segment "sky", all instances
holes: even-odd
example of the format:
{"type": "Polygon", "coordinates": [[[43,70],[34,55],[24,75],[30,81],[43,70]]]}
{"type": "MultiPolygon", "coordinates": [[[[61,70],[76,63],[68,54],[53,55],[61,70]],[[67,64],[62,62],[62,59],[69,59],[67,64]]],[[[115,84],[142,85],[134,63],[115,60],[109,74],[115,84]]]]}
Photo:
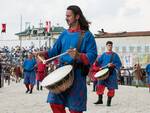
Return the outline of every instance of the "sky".
{"type": "MultiPolygon", "coordinates": [[[[149,14],[150,8],[150,0],[0,0],[0,24],[5,23],[6,23],[7,30],[6,34],[0,34],[0,37],[4,37],[13,38],[17,37],[13,34],[20,32],[21,28],[20,26],[21,20],[21,15],[22,17],[22,31],[24,30],[26,25],[29,21],[31,28],[32,26],[39,27],[39,23],[42,22],[44,26],[46,21],[51,21],[52,26],[58,25],[63,27],[68,28],[68,27],[65,20],[66,8],[70,5],[78,5],[81,9],[82,10],[84,15],[88,21],[92,22],[91,26],[90,24],[90,29],[93,34],[99,33],[97,31],[101,30],[103,28],[105,32],[120,32],[125,31],[129,32],[134,31],[146,31],[150,30],[150,12],[149,14]]],[[[0,29],[1,31],[1,26],[0,29]]]]}

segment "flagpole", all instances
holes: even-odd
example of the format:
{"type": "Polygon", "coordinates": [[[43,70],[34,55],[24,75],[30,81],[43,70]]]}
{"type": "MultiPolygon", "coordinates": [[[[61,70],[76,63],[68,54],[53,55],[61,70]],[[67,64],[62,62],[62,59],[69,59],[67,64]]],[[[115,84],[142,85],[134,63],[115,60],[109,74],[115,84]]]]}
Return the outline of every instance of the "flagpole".
{"type": "MultiPolygon", "coordinates": [[[[20,32],[22,32],[22,15],[20,15],[20,32]]],[[[21,53],[22,50],[22,37],[20,36],[19,40],[20,40],[20,53],[21,53]]],[[[22,55],[20,54],[20,61],[22,61],[22,55]]],[[[20,63],[22,63],[20,62],[20,63]]],[[[20,65],[22,65],[20,64],[20,65]]]]}
{"type": "Polygon", "coordinates": [[[46,31],[47,35],[48,39],[48,46],[50,49],[51,45],[52,33],[51,25],[51,21],[46,21],[46,31]],[[48,36],[49,32],[50,34],[50,36],[48,36]]]}
{"type": "MultiPolygon", "coordinates": [[[[39,50],[41,46],[41,40],[40,31],[39,34],[39,38],[38,36],[39,44],[39,50]]],[[[41,19],[39,25],[39,30],[41,30],[42,26],[42,24],[41,19]]]]}
{"type": "Polygon", "coordinates": [[[51,21],[49,21],[49,30],[50,34],[49,41],[49,48],[51,48],[52,44],[51,45],[52,38],[52,34],[53,36],[51,25],[51,21]]]}
{"type": "MultiPolygon", "coordinates": [[[[20,32],[22,32],[22,14],[20,17],[20,32]]],[[[22,47],[22,37],[20,37],[20,50],[22,47]]]]}

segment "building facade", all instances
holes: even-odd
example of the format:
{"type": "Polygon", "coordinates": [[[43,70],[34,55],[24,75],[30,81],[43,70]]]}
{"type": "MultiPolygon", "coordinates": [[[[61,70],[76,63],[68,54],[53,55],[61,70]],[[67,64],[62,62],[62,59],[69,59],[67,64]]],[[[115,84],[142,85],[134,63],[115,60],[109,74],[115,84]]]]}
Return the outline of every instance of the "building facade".
{"type": "Polygon", "coordinates": [[[26,43],[30,43],[30,45],[33,45],[37,47],[47,46],[49,47],[53,45],[55,41],[58,37],[64,30],[66,28],[58,26],[53,26],[50,31],[51,32],[47,32],[45,27],[37,28],[33,28],[35,27],[31,28],[29,27],[22,32],[17,33],[14,35],[17,35],[22,45],[23,46],[28,44],[26,43]]]}
{"type": "Polygon", "coordinates": [[[98,49],[99,54],[100,54],[106,50],[106,42],[110,40],[111,41],[113,42],[113,51],[117,52],[120,56],[124,67],[131,67],[135,64],[137,63],[141,64],[142,67],[145,67],[149,62],[150,64],[150,31],[131,32],[125,32],[111,33],[105,32],[102,30],[101,32],[100,30],[98,34],[95,34],[95,37],[98,49]]]}

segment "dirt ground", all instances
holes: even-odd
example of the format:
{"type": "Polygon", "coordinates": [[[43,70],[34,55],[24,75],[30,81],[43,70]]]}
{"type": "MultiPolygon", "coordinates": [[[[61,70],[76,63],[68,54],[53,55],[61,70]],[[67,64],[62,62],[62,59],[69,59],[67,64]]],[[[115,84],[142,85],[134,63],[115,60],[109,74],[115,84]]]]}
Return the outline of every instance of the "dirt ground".
{"type": "MultiPolygon", "coordinates": [[[[92,91],[92,84],[87,86],[88,88],[88,94],[87,111],[83,113],[150,113],[150,93],[148,92],[148,88],[138,88],[130,86],[119,86],[119,88],[116,92],[116,96],[113,98],[111,107],[107,107],[106,104],[107,99],[106,94],[107,94],[107,90],[106,90],[103,101],[104,104],[102,105],[94,105],[93,103],[97,100],[97,96],[95,92],[92,91]]],[[[16,83],[12,82],[8,87],[7,83],[3,88],[0,88],[0,113],[52,113],[51,109],[49,108],[49,104],[46,103],[46,102],[48,91],[49,90],[45,89],[42,91],[38,91],[35,89],[34,88],[33,94],[25,94],[25,88],[22,82],[18,83],[16,83]]]]}

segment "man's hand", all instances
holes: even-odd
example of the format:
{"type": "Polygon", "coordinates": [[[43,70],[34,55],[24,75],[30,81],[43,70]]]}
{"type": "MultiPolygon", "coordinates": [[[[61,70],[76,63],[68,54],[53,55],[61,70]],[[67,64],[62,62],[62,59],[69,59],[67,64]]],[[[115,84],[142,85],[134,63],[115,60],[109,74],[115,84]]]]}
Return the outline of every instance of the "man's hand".
{"type": "Polygon", "coordinates": [[[32,52],[32,54],[36,57],[39,55],[38,52],[32,52]]]}
{"type": "Polygon", "coordinates": [[[44,65],[45,64],[48,62],[45,60],[42,61],[44,65]]]}
{"type": "Polygon", "coordinates": [[[77,48],[72,48],[68,50],[68,54],[74,59],[79,59],[80,57],[80,53],[75,49],[77,48]]]}
{"type": "Polygon", "coordinates": [[[108,63],[108,67],[113,68],[116,66],[112,63],[108,63]]]}

